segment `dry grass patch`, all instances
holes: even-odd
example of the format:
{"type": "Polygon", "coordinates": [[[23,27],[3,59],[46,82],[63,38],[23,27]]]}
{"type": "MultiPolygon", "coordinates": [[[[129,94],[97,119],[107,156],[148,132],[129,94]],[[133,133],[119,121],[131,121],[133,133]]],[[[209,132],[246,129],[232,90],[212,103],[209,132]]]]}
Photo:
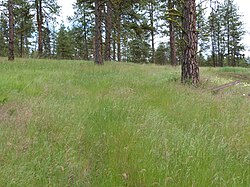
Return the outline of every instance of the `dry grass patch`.
{"type": "Polygon", "coordinates": [[[28,106],[24,104],[13,102],[12,103],[8,103],[0,105],[0,124],[12,125],[16,125],[18,127],[24,127],[30,120],[32,116],[32,109],[28,106]]]}

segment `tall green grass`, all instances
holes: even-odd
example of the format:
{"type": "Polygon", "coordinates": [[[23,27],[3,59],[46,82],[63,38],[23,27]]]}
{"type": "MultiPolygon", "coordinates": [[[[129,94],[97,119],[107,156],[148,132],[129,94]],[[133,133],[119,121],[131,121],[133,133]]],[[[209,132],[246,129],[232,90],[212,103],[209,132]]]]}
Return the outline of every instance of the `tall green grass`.
{"type": "MultiPolygon", "coordinates": [[[[138,65],[127,63],[107,63],[103,66],[96,66],[91,62],[44,60],[18,60],[12,64],[3,60],[0,64],[0,136],[0,186],[132,186],[250,186],[250,99],[241,95],[214,94],[204,85],[199,88],[179,84],[179,69],[152,65],[138,65]]],[[[202,69],[203,76],[217,74],[216,70],[202,69]]]]}

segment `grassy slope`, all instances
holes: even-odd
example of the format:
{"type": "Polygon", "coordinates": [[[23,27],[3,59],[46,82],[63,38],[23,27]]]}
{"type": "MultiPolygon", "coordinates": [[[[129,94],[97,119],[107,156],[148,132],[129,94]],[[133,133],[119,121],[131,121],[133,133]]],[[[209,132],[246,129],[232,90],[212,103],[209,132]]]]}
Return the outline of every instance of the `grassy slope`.
{"type": "MultiPolygon", "coordinates": [[[[124,186],[250,186],[250,98],[241,96],[243,92],[250,93],[248,84],[240,85],[233,90],[228,89],[222,93],[213,94],[206,88],[229,81],[227,77],[219,74],[234,71],[229,69],[202,69],[203,83],[199,89],[181,85],[178,79],[179,75],[178,70],[170,67],[162,67],[151,65],[143,65],[108,63],[104,66],[95,66],[89,62],[34,60],[19,60],[14,63],[0,62],[0,186],[124,186]]],[[[250,76],[249,70],[239,68],[237,73],[243,73],[250,76]]]]}

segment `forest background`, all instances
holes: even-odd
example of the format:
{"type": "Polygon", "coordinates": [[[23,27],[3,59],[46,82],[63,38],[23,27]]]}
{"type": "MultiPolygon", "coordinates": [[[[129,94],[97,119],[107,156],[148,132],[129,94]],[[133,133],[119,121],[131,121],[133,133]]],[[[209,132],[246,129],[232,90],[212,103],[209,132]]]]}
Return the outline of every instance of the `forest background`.
{"type": "MultiPolygon", "coordinates": [[[[120,3],[118,7],[113,7],[110,20],[112,29],[112,33],[107,33],[107,29],[103,25],[107,25],[108,15],[108,7],[103,7],[102,14],[103,24],[102,32],[103,41],[102,46],[105,53],[109,52],[110,54],[105,54],[104,60],[108,61],[110,60],[140,63],[173,64],[171,65],[181,64],[183,56],[183,50],[184,42],[183,37],[182,18],[183,6],[177,1],[164,1],[160,0],[148,1],[140,1],[129,3],[120,3]],[[173,59],[172,51],[176,51],[173,59]],[[171,33],[172,35],[172,45],[171,42],[171,33]]],[[[80,59],[89,60],[94,58],[94,47],[93,42],[94,38],[95,16],[92,1],[72,1],[68,4],[62,1],[28,1],[16,0],[14,3],[15,27],[15,55],[21,57],[35,57],[67,59],[80,59]],[[42,2],[39,10],[38,2],[42,2]]],[[[198,61],[201,66],[222,66],[226,65],[233,66],[246,66],[248,61],[247,36],[248,36],[246,20],[238,6],[239,1],[227,0],[212,0],[208,1],[197,2],[197,15],[198,61]]],[[[1,5],[1,12],[0,35],[2,42],[0,48],[0,56],[7,56],[8,44],[7,1],[3,1],[1,5]]]]}

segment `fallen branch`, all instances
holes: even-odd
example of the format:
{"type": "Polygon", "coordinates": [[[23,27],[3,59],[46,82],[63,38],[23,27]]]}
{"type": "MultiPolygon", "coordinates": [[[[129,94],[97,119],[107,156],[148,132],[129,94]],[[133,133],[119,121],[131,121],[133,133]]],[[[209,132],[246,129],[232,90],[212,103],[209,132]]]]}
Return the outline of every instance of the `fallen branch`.
{"type": "Polygon", "coordinates": [[[212,89],[212,91],[218,91],[231,86],[239,84],[240,82],[238,79],[237,81],[231,82],[220,86],[212,89]]]}

